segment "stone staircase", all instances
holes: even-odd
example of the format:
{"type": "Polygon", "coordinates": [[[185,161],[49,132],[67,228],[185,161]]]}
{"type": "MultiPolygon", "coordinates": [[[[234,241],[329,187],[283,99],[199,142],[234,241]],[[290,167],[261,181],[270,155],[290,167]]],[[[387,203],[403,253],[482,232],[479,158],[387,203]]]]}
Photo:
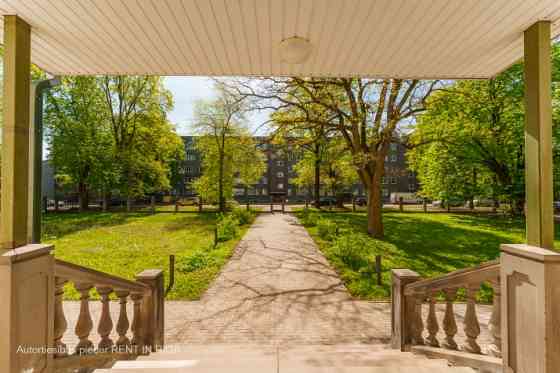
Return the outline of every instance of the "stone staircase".
{"type": "Polygon", "coordinates": [[[117,362],[110,368],[95,370],[95,373],[154,373],[158,372],[215,373],[382,373],[475,373],[471,368],[450,366],[446,359],[429,359],[424,356],[392,349],[384,345],[340,345],[300,346],[287,348],[279,347],[216,345],[186,346],[178,352],[161,352],[139,357],[135,360],[117,362]]]}

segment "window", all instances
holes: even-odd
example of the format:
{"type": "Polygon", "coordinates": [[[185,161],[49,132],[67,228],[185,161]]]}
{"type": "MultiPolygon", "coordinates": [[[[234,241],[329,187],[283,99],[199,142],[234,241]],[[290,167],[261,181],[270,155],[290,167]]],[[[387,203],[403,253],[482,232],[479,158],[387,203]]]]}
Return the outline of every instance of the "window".
{"type": "Polygon", "coordinates": [[[392,151],[396,151],[397,150],[397,146],[399,146],[395,143],[391,143],[390,146],[390,148],[392,151]]]}
{"type": "Polygon", "coordinates": [[[277,172],[276,176],[278,177],[276,178],[282,178],[284,177],[284,173],[282,172],[277,172]]]}
{"type": "Polygon", "coordinates": [[[278,185],[277,183],[277,189],[282,190],[284,189],[284,185],[283,183],[279,183],[278,185]]]}
{"type": "Polygon", "coordinates": [[[268,184],[268,180],[266,176],[264,176],[263,178],[262,176],[260,183],[263,184],[268,184]]]}
{"type": "Polygon", "coordinates": [[[391,162],[396,162],[397,160],[397,156],[396,154],[392,154],[391,157],[391,162]]]}
{"type": "Polygon", "coordinates": [[[413,171],[409,171],[408,176],[410,178],[414,178],[415,176],[414,172],[413,171]]]}
{"type": "Polygon", "coordinates": [[[415,192],[416,190],[416,185],[414,184],[409,184],[408,187],[409,192],[415,192]]]}
{"type": "Polygon", "coordinates": [[[262,188],[262,195],[266,196],[268,193],[267,192],[267,188],[262,188]]]}
{"type": "Polygon", "coordinates": [[[384,189],[382,190],[383,196],[384,197],[388,197],[389,195],[389,191],[388,189],[384,189]]]}
{"type": "Polygon", "coordinates": [[[278,160],[276,163],[278,167],[280,167],[284,166],[284,161],[282,160],[278,160]]]}
{"type": "Polygon", "coordinates": [[[192,168],[190,167],[186,167],[185,171],[187,175],[188,174],[191,174],[192,172],[192,168]]]}
{"type": "Polygon", "coordinates": [[[395,177],[391,177],[391,184],[397,184],[397,178],[395,177]]]}
{"type": "Polygon", "coordinates": [[[382,184],[387,184],[387,180],[386,177],[382,177],[382,184]]]}
{"type": "Polygon", "coordinates": [[[187,152],[186,155],[186,160],[191,161],[197,160],[196,159],[196,154],[192,152],[187,152]]]}

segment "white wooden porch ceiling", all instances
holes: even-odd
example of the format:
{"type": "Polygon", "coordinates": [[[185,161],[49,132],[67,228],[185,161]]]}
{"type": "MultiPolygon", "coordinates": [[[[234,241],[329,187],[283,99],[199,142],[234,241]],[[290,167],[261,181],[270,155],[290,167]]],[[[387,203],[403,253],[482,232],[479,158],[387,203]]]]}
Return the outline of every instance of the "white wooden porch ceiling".
{"type": "Polygon", "coordinates": [[[553,36],[560,34],[560,0],[0,0],[0,14],[17,14],[32,25],[32,61],[50,73],[60,75],[107,74],[208,75],[286,76],[291,75],[426,78],[485,78],[495,75],[523,56],[523,31],[537,20],[553,21],[553,36]],[[296,35],[309,39],[313,46],[312,56],[302,65],[289,65],[281,61],[278,46],[281,40],[296,35]]]}

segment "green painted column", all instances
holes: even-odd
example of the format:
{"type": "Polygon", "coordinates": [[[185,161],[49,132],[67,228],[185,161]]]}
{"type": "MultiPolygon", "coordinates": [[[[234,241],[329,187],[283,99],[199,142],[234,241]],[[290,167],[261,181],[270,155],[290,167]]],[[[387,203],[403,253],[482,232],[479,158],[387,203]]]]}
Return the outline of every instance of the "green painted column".
{"type": "Polygon", "coordinates": [[[4,20],[4,121],[2,131],[2,180],[0,224],[0,242],[2,249],[7,250],[27,244],[28,191],[29,173],[29,138],[30,116],[30,65],[31,33],[30,26],[18,16],[12,15],[5,15],[4,20]]]}
{"type": "Polygon", "coordinates": [[[526,108],[525,125],[526,206],[526,218],[527,244],[534,246],[551,249],[554,242],[553,193],[552,134],[551,68],[551,26],[549,21],[539,21],[526,30],[524,34],[524,42],[525,56],[524,60],[525,78],[525,104],[526,108]]]}

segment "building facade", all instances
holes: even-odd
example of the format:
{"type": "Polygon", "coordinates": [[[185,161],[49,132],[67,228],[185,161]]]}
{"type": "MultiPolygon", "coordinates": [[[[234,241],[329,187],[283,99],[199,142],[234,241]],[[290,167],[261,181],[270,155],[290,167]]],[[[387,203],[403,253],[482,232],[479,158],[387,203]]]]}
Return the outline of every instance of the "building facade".
{"type": "MultiPolygon", "coordinates": [[[[303,202],[311,197],[307,188],[300,188],[291,181],[297,176],[294,170],[295,165],[301,158],[301,152],[291,148],[291,146],[281,146],[270,143],[267,137],[255,137],[257,145],[266,155],[266,171],[257,184],[246,190],[240,186],[235,188],[234,193],[236,199],[243,202],[248,197],[253,202],[267,202],[275,198],[285,198],[291,202],[303,202]]],[[[414,193],[418,190],[419,185],[415,174],[408,170],[406,162],[406,149],[402,144],[392,143],[385,161],[385,175],[382,182],[382,195],[385,203],[390,202],[391,194],[414,193]]],[[[196,195],[190,184],[203,173],[201,156],[195,147],[196,136],[183,136],[185,147],[185,159],[180,170],[182,176],[180,181],[175,187],[174,194],[187,197],[196,195]]],[[[366,192],[364,187],[360,182],[346,192],[355,196],[365,196],[366,192]]],[[[328,191],[324,190],[324,195],[328,195],[328,191]]]]}

